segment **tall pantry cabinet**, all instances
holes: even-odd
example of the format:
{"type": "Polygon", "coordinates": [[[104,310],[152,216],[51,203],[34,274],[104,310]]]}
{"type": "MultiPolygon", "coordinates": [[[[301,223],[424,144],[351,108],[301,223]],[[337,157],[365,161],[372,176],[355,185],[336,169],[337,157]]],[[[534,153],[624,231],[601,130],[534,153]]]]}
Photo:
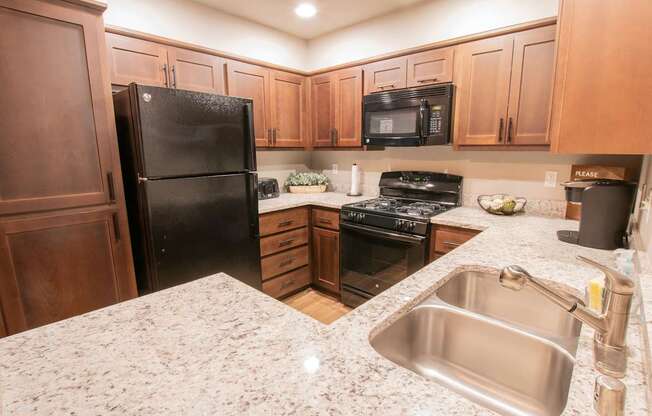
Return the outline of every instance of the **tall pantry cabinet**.
{"type": "Polygon", "coordinates": [[[68,2],[57,0],[0,0],[0,56],[4,57],[0,76],[3,92],[0,96],[0,223],[0,336],[8,335],[83,313],[137,296],[119,162],[104,38],[103,5],[91,0],[68,2]]]}

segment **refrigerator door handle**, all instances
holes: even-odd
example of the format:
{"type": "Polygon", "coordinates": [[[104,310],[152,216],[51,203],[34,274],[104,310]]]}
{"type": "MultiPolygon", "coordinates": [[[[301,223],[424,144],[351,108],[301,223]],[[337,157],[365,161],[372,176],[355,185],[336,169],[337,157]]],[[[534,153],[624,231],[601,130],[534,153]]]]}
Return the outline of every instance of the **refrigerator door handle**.
{"type": "Polygon", "coordinates": [[[246,119],[247,127],[247,142],[246,146],[247,150],[247,159],[246,163],[248,171],[256,171],[256,158],[255,135],[254,124],[253,103],[249,103],[245,104],[246,119]]]}
{"type": "Polygon", "coordinates": [[[255,173],[249,173],[247,176],[249,192],[248,193],[249,205],[248,214],[249,212],[250,235],[252,239],[258,240],[260,236],[259,233],[259,226],[258,203],[258,175],[255,173]]]}

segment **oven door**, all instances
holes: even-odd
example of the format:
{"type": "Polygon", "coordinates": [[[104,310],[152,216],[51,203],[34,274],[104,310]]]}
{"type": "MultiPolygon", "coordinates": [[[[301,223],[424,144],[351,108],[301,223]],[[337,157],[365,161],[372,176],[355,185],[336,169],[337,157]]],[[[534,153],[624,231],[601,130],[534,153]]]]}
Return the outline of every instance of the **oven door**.
{"type": "Polygon", "coordinates": [[[423,144],[422,132],[428,131],[428,126],[423,126],[428,120],[427,114],[428,106],[417,99],[364,104],[364,143],[371,145],[394,146],[417,146],[423,144]]]}
{"type": "Polygon", "coordinates": [[[427,237],[394,232],[364,225],[340,223],[341,239],[341,267],[342,301],[349,306],[355,307],[404,279],[424,266],[426,262],[427,244],[427,237]]]}

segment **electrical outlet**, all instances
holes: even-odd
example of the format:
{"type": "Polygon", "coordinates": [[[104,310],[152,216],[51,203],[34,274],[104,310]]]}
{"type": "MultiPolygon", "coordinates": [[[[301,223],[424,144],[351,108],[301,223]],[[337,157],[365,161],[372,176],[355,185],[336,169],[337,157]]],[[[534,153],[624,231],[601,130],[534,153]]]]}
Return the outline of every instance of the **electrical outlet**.
{"type": "Polygon", "coordinates": [[[557,180],[558,172],[554,171],[546,171],[545,174],[544,183],[544,187],[553,188],[557,187],[557,180]]]}
{"type": "Polygon", "coordinates": [[[338,164],[334,163],[333,165],[332,163],[332,169],[331,169],[333,174],[338,174],[338,170],[339,168],[338,164]]]}

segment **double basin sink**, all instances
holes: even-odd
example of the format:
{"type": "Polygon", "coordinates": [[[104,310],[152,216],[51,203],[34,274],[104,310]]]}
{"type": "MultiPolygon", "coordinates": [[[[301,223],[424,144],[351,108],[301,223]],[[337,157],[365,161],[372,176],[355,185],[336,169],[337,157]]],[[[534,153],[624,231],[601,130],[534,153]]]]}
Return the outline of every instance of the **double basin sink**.
{"type": "Polygon", "coordinates": [[[581,327],[581,323],[569,314],[528,287],[516,292],[500,286],[497,274],[472,271],[464,271],[453,276],[433,294],[370,339],[371,344],[379,354],[399,365],[440,383],[473,401],[502,415],[519,416],[529,415],[544,416],[561,415],[566,405],[581,327]]]}

